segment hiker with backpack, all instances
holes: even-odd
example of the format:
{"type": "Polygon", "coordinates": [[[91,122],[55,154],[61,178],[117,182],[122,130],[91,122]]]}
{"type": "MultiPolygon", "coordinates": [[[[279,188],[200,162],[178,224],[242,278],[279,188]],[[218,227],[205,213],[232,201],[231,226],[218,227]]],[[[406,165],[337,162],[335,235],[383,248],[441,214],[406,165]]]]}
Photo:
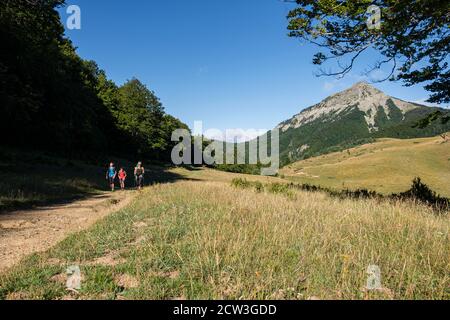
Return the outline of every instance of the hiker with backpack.
{"type": "Polygon", "coordinates": [[[109,186],[110,186],[112,192],[114,192],[115,186],[115,179],[117,175],[117,172],[113,162],[111,162],[109,167],[106,173],[106,178],[109,182],[109,186]]]}
{"type": "Polygon", "coordinates": [[[142,165],[142,162],[138,162],[137,166],[134,169],[134,173],[136,185],[139,191],[140,190],[143,188],[144,184],[144,179],[145,169],[142,165]]]}

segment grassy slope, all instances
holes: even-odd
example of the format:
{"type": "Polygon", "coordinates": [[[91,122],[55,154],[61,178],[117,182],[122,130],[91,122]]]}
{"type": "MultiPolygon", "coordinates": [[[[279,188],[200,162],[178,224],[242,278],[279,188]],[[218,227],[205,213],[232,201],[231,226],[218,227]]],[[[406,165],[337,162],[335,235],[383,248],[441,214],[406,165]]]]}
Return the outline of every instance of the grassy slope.
{"type": "Polygon", "coordinates": [[[146,189],[132,205],[108,217],[90,229],[70,237],[46,253],[34,255],[0,278],[0,298],[46,298],[167,299],[178,298],[273,299],[342,298],[365,299],[383,298],[414,299],[450,299],[449,283],[450,254],[449,239],[450,221],[448,216],[437,217],[428,208],[406,203],[378,202],[374,200],[341,200],[319,193],[296,192],[295,198],[234,188],[230,184],[231,179],[240,176],[211,170],[190,170],[175,169],[173,175],[184,178],[169,184],[157,184],[146,189]],[[79,295],[64,291],[65,267],[75,264],[80,265],[83,277],[82,288],[79,295]],[[366,269],[373,263],[381,267],[383,290],[366,292],[363,288],[367,279],[366,269]]]}
{"type": "Polygon", "coordinates": [[[423,138],[406,140],[386,139],[381,139],[374,143],[361,146],[345,151],[330,154],[297,162],[282,169],[281,172],[287,179],[298,182],[307,183],[340,189],[345,188],[353,189],[360,188],[365,188],[382,193],[402,192],[408,189],[413,178],[419,176],[434,190],[445,196],[450,197],[450,143],[442,143],[442,138],[423,138]]]}

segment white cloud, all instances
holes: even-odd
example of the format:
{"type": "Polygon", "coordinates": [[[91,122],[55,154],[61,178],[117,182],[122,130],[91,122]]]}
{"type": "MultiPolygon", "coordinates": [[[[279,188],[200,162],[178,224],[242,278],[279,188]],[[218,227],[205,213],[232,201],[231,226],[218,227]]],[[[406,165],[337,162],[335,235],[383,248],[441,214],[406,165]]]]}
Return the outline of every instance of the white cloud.
{"type": "Polygon", "coordinates": [[[327,91],[332,91],[337,85],[338,84],[334,81],[335,82],[326,81],[323,86],[324,90],[327,91]]]}
{"type": "Polygon", "coordinates": [[[209,73],[209,69],[208,66],[202,66],[198,68],[197,71],[197,75],[199,76],[209,73]]]}
{"type": "Polygon", "coordinates": [[[268,130],[264,129],[227,129],[226,132],[221,132],[217,130],[213,130],[209,132],[205,132],[205,136],[209,139],[214,140],[230,142],[231,143],[236,142],[240,143],[250,141],[268,132],[268,130]]]}
{"type": "Polygon", "coordinates": [[[376,69],[369,73],[369,75],[368,78],[373,82],[381,81],[387,78],[388,75],[389,74],[384,71],[380,69],[376,69]]]}
{"type": "Polygon", "coordinates": [[[448,105],[432,103],[427,102],[428,98],[424,98],[419,100],[413,101],[411,102],[415,103],[431,107],[449,108],[450,106],[450,105],[448,105]]]}
{"type": "Polygon", "coordinates": [[[372,78],[362,75],[357,75],[352,73],[348,73],[344,78],[335,78],[329,81],[325,81],[323,85],[323,90],[328,93],[332,91],[340,91],[346,89],[350,87],[354,84],[361,81],[368,81],[373,80],[372,78]]]}

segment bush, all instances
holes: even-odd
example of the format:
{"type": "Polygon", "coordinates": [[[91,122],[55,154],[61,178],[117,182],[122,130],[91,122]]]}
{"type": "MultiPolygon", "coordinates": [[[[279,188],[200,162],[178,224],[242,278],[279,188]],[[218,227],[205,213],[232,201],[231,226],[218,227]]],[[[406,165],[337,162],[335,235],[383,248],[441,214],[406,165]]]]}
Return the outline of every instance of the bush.
{"type": "Polygon", "coordinates": [[[246,189],[251,187],[251,183],[246,180],[247,179],[238,178],[236,178],[232,180],[232,186],[239,188],[246,189]]]}
{"type": "Polygon", "coordinates": [[[408,199],[424,203],[433,207],[440,210],[448,210],[450,207],[450,200],[442,197],[432,190],[425,184],[422,181],[420,177],[416,177],[413,181],[411,189],[406,192],[402,193],[398,195],[393,195],[393,197],[404,199],[408,199]]]}
{"type": "Polygon", "coordinates": [[[256,182],[254,186],[256,191],[259,193],[264,192],[265,188],[263,184],[260,182],[256,182]]]}

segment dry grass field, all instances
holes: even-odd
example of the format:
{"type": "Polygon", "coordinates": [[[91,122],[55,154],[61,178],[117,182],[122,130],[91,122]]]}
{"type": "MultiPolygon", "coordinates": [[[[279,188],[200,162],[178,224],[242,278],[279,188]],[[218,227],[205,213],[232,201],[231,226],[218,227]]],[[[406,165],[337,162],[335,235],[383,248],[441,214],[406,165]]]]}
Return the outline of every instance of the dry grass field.
{"type": "Polygon", "coordinates": [[[439,137],[403,140],[389,139],[381,139],[375,143],[365,145],[341,152],[334,153],[297,162],[282,169],[281,172],[288,180],[338,189],[353,189],[364,188],[386,194],[402,192],[408,189],[413,178],[419,177],[434,190],[444,196],[450,197],[450,141],[446,143],[439,137]]]}
{"type": "MultiPolygon", "coordinates": [[[[376,200],[338,199],[323,193],[312,193],[297,191],[291,196],[238,188],[231,184],[231,179],[243,176],[209,170],[196,170],[174,169],[171,173],[180,178],[169,183],[156,184],[145,189],[132,204],[105,218],[89,229],[70,236],[49,251],[29,257],[0,277],[0,298],[5,299],[450,299],[450,244],[449,239],[450,221],[448,215],[439,216],[427,207],[411,203],[376,200]],[[80,267],[82,276],[82,290],[68,292],[65,288],[66,268],[74,265],[80,267]],[[371,264],[380,267],[382,287],[377,290],[366,290],[368,268],[371,264]]],[[[249,180],[260,180],[265,183],[281,179],[251,177],[247,176],[249,180]]]]}

